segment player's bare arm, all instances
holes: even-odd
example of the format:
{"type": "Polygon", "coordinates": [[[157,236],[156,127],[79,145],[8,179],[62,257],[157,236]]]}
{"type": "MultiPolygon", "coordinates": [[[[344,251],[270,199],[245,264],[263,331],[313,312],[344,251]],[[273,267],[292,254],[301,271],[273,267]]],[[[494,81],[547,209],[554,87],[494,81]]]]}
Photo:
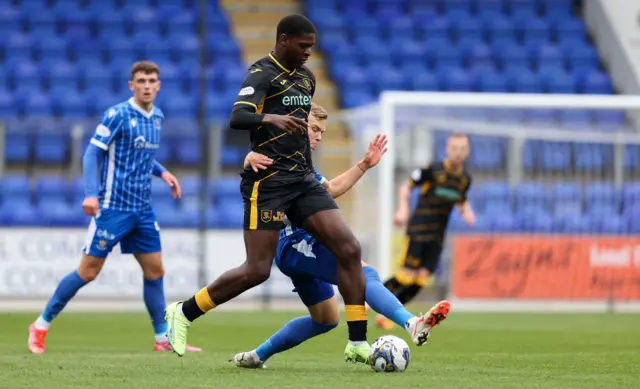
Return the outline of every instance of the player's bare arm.
{"type": "MultiPolygon", "coordinates": [[[[370,143],[368,148],[362,159],[352,167],[333,179],[324,181],[323,185],[332,196],[336,198],[342,195],[352,188],[368,169],[375,167],[379,162],[387,150],[386,145],[388,141],[386,135],[378,134],[370,143]]],[[[246,157],[244,163],[245,168],[251,167],[256,172],[260,169],[265,170],[273,161],[262,154],[251,151],[246,157]]]]}
{"type": "Polygon", "coordinates": [[[474,226],[476,221],[476,218],[475,213],[469,201],[466,201],[459,205],[461,215],[463,219],[468,226],[474,226]]]}
{"type": "Polygon", "coordinates": [[[396,212],[394,216],[394,224],[399,227],[405,227],[408,221],[410,214],[410,202],[411,184],[407,182],[407,183],[402,184],[398,191],[398,207],[396,212]]]}
{"type": "Polygon", "coordinates": [[[336,177],[330,180],[324,182],[324,186],[333,198],[337,198],[345,193],[352,188],[355,184],[364,174],[367,170],[377,165],[387,150],[386,145],[388,141],[386,135],[378,134],[370,143],[368,148],[361,160],[348,170],[336,177]]]}

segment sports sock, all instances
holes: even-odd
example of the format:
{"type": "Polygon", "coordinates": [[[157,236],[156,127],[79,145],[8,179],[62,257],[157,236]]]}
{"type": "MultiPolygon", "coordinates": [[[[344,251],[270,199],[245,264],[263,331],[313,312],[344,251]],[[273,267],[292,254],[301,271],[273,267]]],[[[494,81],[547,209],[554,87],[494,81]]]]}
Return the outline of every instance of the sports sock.
{"type": "Polygon", "coordinates": [[[212,300],[208,292],[207,287],[204,287],[193,296],[182,304],[182,311],[184,315],[189,321],[193,321],[199,317],[203,315],[210,310],[216,307],[216,305],[212,300]]]}
{"type": "Polygon", "coordinates": [[[313,321],[309,315],[291,320],[255,350],[259,359],[264,362],[273,355],[284,351],[294,347],[313,337],[328,332],[339,324],[323,324],[313,321]]]}
{"type": "Polygon", "coordinates": [[[384,284],[385,287],[392,292],[395,292],[401,285],[395,276],[389,278],[384,284]]]}
{"type": "Polygon", "coordinates": [[[408,320],[415,316],[405,309],[405,308],[395,295],[384,286],[381,281],[378,272],[372,267],[364,265],[363,269],[365,280],[365,295],[366,301],[371,307],[375,311],[390,319],[398,325],[404,328],[408,320]]]}
{"type": "MultiPolygon", "coordinates": [[[[163,276],[153,280],[143,279],[143,296],[144,302],[152,322],[152,324],[157,341],[167,334],[167,324],[164,315],[164,310],[166,306],[166,303],[163,284],[163,276]]],[[[167,340],[159,340],[163,342],[167,340]]]]}
{"type": "Polygon", "coordinates": [[[345,314],[348,327],[349,337],[350,341],[358,345],[358,342],[366,342],[367,326],[367,317],[366,310],[364,305],[345,305],[345,314]]]}
{"type": "Polygon", "coordinates": [[[403,301],[403,305],[409,302],[415,298],[422,288],[422,286],[417,284],[416,284],[403,288],[402,299],[399,301],[403,301]]]}
{"type": "Polygon", "coordinates": [[[70,299],[74,297],[78,290],[87,284],[80,276],[77,271],[73,271],[65,276],[60,282],[44,309],[41,316],[45,322],[50,323],[62,310],[70,300],[70,299]]]}

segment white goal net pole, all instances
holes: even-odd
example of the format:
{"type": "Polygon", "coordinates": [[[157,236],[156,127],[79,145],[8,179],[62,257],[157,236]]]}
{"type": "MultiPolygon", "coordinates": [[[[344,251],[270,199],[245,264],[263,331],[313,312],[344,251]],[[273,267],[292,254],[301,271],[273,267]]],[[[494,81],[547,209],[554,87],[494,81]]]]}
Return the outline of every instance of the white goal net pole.
{"type": "MultiPolygon", "coordinates": [[[[381,132],[387,135],[389,140],[387,154],[378,167],[377,193],[380,197],[376,249],[377,264],[383,279],[391,275],[393,224],[394,202],[397,187],[394,179],[397,160],[395,142],[396,123],[400,122],[397,112],[397,107],[452,108],[484,108],[557,109],[630,110],[640,110],[640,97],[633,96],[607,95],[568,95],[534,94],[478,93],[434,92],[407,92],[387,91],[380,94],[379,120],[381,132]]],[[[594,133],[588,134],[580,133],[580,140],[590,142],[608,141],[615,144],[628,143],[640,143],[639,134],[606,134],[594,133]]],[[[576,136],[575,132],[539,129],[532,129],[538,138],[564,138],[571,139],[576,136]]],[[[496,130],[496,134],[505,135],[505,125],[485,124],[475,129],[478,133],[489,134],[496,130]]],[[[477,122],[463,127],[472,130],[479,126],[477,122]]],[[[527,130],[513,128],[514,133],[527,130]]]]}

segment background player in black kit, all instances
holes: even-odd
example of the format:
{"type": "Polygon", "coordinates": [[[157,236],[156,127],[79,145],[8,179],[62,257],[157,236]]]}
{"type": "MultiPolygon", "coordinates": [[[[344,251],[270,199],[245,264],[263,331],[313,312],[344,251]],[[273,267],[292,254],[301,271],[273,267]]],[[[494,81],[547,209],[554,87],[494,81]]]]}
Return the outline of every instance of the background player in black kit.
{"type": "MultiPolygon", "coordinates": [[[[403,250],[404,264],[398,273],[385,282],[385,286],[404,304],[413,299],[426,284],[430,275],[434,273],[438,264],[449,218],[454,206],[459,205],[462,217],[469,226],[475,225],[475,215],[471,206],[467,200],[467,194],[472,180],[471,176],[465,169],[464,164],[469,154],[469,138],[464,134],[454,133],[447,140],[446,159],[413,171],[408,183],[402,186],[399,192],[399,206],[394,219],[395,224],[407,228],[403,250]],[[409,199],[411,190],[416,187],[420,187],[420,197],[416,208],[410,219],[409,199]]],[[[387,329],[393,328],[394,323],[379,314],[376,319],[377,326],[387,329]]]]}
{"type": "Polygon", "coordinates": [[[277,248],[282,221],[285,216],[295,225],[302,227],[330,250],[339,260],[337,279],[339,290],[344,299],[347,324],[349,328],[349,342],[345,350],[346,359],[353,362],[367,362],[369,346],[366,341],[367,319],[364,303],[365,284],[361,262],[361,252],[359,243],[347,225],[333,198],[316,179],[311,162],[311,153],[306,125],[316,85],[313,73],[304,65],[315,42],[315,28],[308,19],[300,15],[291,15],[282,19],[277,28],[277,39],[275,50],[249,67],[229,121],[232,129],[250,131],[252,151],[265,155],[274,161],[268,169],[255,172],[249,168],[242,173],[241,191],[245,205],[244,234],[247,258],[244,264],[223,274],[219,278],[185,302],[171,304],[167,309],[169,324],[169,340],[178,355],[183,356],[189,324],[208,311],[268,279],[277,248]]]}

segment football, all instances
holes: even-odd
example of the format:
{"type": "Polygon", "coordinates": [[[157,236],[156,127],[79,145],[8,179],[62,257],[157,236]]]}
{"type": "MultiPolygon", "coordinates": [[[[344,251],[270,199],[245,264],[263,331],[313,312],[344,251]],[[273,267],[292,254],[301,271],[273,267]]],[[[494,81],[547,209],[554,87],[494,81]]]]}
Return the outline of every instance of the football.
{"type": "Polygon", "coordinates": [[[396,336],[390,335],[385,335],[376,339],[370,348],[369,355],[369,362],[373,371],[378,372],[403,372],[408,368],[410,360],[410,350],[408,344],[402,339],[396,336]]]}

